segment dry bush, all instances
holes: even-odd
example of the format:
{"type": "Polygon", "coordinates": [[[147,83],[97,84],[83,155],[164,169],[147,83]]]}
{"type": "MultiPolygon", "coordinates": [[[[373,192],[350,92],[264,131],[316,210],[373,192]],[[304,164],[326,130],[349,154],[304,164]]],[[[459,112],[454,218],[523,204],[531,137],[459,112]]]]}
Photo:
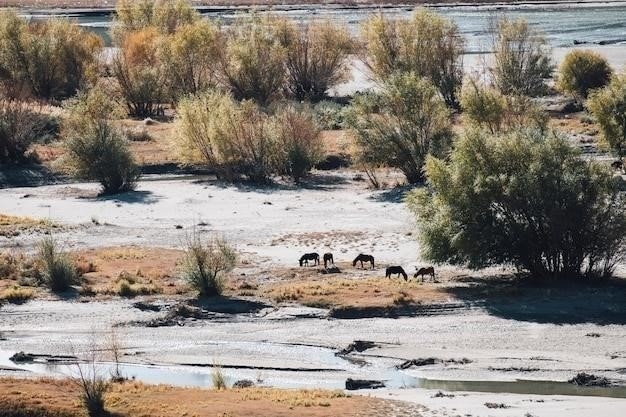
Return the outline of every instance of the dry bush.
{"type": "Polygon", "coordinates": [[[253,18],[246,20],[240,20],[231,25],[226,32],[226,46],[220,58],[220,71],[221,83],[230,90],[236,99],[240,100],[251,99],[263,107],[281,95],[285,80],[286,73],[285,64],[285,49],[281,44],[274,28],[275,22],[273,18],[253,18]]]}
{"type": "Polygon", "coordinates": [[[87,412],[90,417],[101,417],[107,415],[105,411],[105,395],[110,388],[110,384],[100,373],[96,364],[95,347],[86,363],[77,363],[76,367],[78,375],[72,380],[78,388],[80,393],[80,399],[87,412]]]}
{"type": "Polygon", "coordinates": [[[188,94],[195,94],[217,85],[217,63],[222,45],[222,36],[215,24],[208,20],[201,20],[181,27],[178,31],[168,36],[162,36],[159,45],[158,58],[163,68],[167,82],[169,96],[172,100],[177,100],[188,94]]]}
{"type": "Polygon", "coordinates": [[[495,88],[483,86],[474,80],[469,80],[464,85],[461,97],[461,106],[465,119],[471,124],[479,128],[485,128],[491,133],[504,132],[524,128],[536,128],[543,131],[547,128],[548,116],[539,106],[526,96],[506,96],[495,88]]]}
{"type": "Polygon", "coordinates": [[[451,107],[458,107],[458,94],[462,84],[463,70],[462,58],[464,50],[464,42],[455,24],[433,12],[420,9],[409,19],[389,19],[380,14],[369,19],[363,26],[362,36],[365,47],[365,61],[379,81],[384,81],[391,75],[398,72],[412,72],[419,76],[426,77],[437,87],[447,105],[451,107]]]}
{"type": "Polygon", "coordinates": [[[586,106],[595,118],[602,132],[602,138],[612,151],[620,157],[626,156],[626,75],[616,75],[605,88],[596,90],[591,93],[586,106]]]}
{"type": "Polygon", "coordinates": [[[356,134],[360,163],[370,166],[386,165],[401,170],[409,183],[420,183],[424,180],[422,168],[428,154],[443,156],[449,147],[453,137],[449,112],[434,86],[425,78],[421,78],[411,73],[392,75],[379,92],[361,96],[354,102],[352,112],[349,118],[350,125],[356,134]]]}
{"type": "Polygon", "coordinates": [[[19,101],[7,100],[0,98],[0,163],[18,163],[28,160],[28,152],[30,147],[41,140],[45,136],[46,130],[46,117],[32,110],[28,104],[19,101]]]}
{"type": "Polygon", "coordinates": [[[228,387],[226,381],[226,379],[219,365],[214,364],[213,366],[212,375],[211,373],[212,379],[213,387],[218,390],[226,390],[228,387]]]}
{"type": "Polygon", "coordinates": [[[323,154],[323,146],[321,138],[321,131],[316,122],[314,116],[309,109],[297,110],[292,106],[287,106],[279,111],[274,119],[277,147],[284,155],[279,158],[283,163],[283,173],[292,177],[295,182],[299,182],[301,178],[307,174],[322,158],[323,154]]]}
{"type": "Polygon", "coordinates": [[[547,45],[547,41],[525,21],[521,19],[513,21],[506,18],[501,18],[493,23],[492,29],[494,57],[494,65],[491,70],[496,87],[505,95],[515,95],[536,96],[545,93],[546,89],[545,80],[550,77],[553,69],[550,59],[550,52],[547,45]]]}
{"type": "Polygon", "coordinates": [[[161,39],[157,31],[153,28],[147,28],[139,31],[126,34],[121,42],[120,50],[113,59],[112,69],[119,85],[120,90],[127,106],[129,115],[136,117],[150,117],[162,115],[163,111],[162,105],[166,100],[166,75],[157,53],[161,39]]]}
{"type": "Polygon", "coordinates": [[[349,58],[354,49],[352,40],[346,28],[335,24],[329,21],[322,21],[299,25],[284,19],[277,24],[277,35],[285,50],[285,62],[287,70],[286,87],[290,94],[297,100],[318,101],[326,97],[327,90],[348,79],[349,74],[349,58]]]}
{"type": "Polygon", "coordinates": [[[70,289],[70,287],[78,282],[78,275],[75,267],[66,253],[59,249],[58,243],[52,237],[46,237],[38,244],[38,261],[42,268],[42,276],[44,284],[53,292],[64,292],[70,289]]]}
{"type": "Polygon", "coordinates": [[[32,289],[22,287],[17,285],[14,285],[0,292],[0,305],[2,301],[10,303],[17,304],[21,304],[31,299],[35,295],[32,289]]]}
{"type": "Polygon", "coordinates": [[[1,11],[0,16],[0,79],[4,85],[9,96],[17,98],[30,94],[38,98],[55,99],[72,96],[78,89],[86,86],[95,80],[98,74],[98,56],[102,48],[102,42],[100,38],[67,20],[49,20],[44,22],[36,20],[28,22],[12,11],[1,11]]]}
{"type": "Polygon", "coordinates": [[[154,27],[161,33],[165,33],[169,34],[173,33],[182,26],[193,23],[199,19],[199,14],[194,10],[189,2],[185,0],[118,0],[116,3],[116,11],[112,34],[115,40],[122,40],[127,33],[142,30],[149,27],[154,27]]]}
{"type": "Polygon", "coordinates": [[[181,270],[182,277],[198,292],[200,296],[212,296],[221,295],[223,288],[224,275],[232,271],[235,265],[237,257],[233,248],[229,245],[227,241],[219,237],[212,237],[204,244],[197,235],[190,237],[186,247],[181,270]]]}
{"type": "Polygon", "coordinates": [[[597,52],[585,50],[575,50],[568,53],[559,68],[558,82],[557,87],[563,92],[573,95],[580,100],[584,100],[588,95],[591,90],[604,87],[609,83],[612,74],[612,70],[607,60],[597,52]]]}

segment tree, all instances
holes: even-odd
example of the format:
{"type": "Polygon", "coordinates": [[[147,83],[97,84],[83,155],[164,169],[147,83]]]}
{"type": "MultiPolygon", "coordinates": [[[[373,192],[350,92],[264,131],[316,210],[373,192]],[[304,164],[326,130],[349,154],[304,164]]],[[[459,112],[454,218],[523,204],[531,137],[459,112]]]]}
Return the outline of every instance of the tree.
{"type": "Polygon", "coordinates": [[[277,26],[278,37],[286,52],[285,60],[287,71],[287,79],[286,86],[290,94],[298,100],[321,101],[326,95],[328,90],[346,79],[349,74],[349,58],[354,48],[352,40],[346,29],[327,21],[314,22],[298,26],[283,18],[277,26]]]}
{"type": "Polygon", "coordinates": [[[216,85],[217,81],[217,65],[222,39],[219,29],[214,24],[207,20],[201,20],[181,27],[174,33],[160,38],[157,58],[163,67],[164,76],[167,81],[168,92],[171,99],[177,101],[185,95],[198,93],[216,85]]]}
{"type": "Polygon", "coordinates": [[[491,70],[496,87],[505,95],[517,95],[536,96],[542,94],[546,91],[545,79],[549,78],[553,69],[546,40],[536,31],[531,28],[525,20],[521,19],[513,21],[506,18],[501,18],[495,22],[493,29],[494,66],[491,70]]]}
{"type": "Polygon", "coordinates": [[[155,28],[148,28],[127,34],[124,38],[120,49],[113,61],[113,71],[127,106],[129,115],[136,117],[151,117],[159,115],[163,109],[162,105],[166,99],[166,78],[165,73],[157,55],[157,50],[160,38],[155,28]]]}
{"type": "Polygon", "coordinates": [[[97,36],[66,20],[52,20],[44,22],[27,22],[11,11],[1,11],[0,16],[0,79],[5,88],[5,93],[12,98],[20,98],[25,95],[32,95],[38,98],[49,99],[67,98],[75,94],[78,89],[86,87],[95,80],[98,74],[98,57],[102,47],[102,41],[97,36]]]}
{"type": "Polygon", "coordinates": [[[395,72],[412,72],[419,76],[426,77],[436,86],[447,105],[454,108],[458,107],[458,94],[462,83],[464,42],[455,24],[433,12],[421,9],[414,13],[411,19],[400,19],[394,20],[388,19],[381,14],[373,17],[364,24],[362,34],[366,55],[365,61],[377,79],[383,81],[395,72]]]}
{"type": "Polygon", "coordinates": [[[448,149],[453,137],[449,112],[434,86],[428,80],[411,73],[392,75],[383,86],[381,92],[359,97],[354,103],[348,122],[356,134],[356,141],[360,149],[360,159],[370,165],[383,164],[400,169],[410,183],[419,183],[423,181],[422,167],[427,154],[443,156],[448,149]]]}
{"type": "Polygon", "coordinates": [[[254,100],[257,104],[264,106],[280,96],[285,83],[285,48],[281,45],[274,29],[274,23],[272,19],[255,18],[245,21],[240,21],[231,26],[227,32],[227,38],[225,50],[221,55],[220,62],[220,71],[222,84],[227,87],[237,100],[254,100]]]}
{"type": "Polygon", "coordinates": [[[457,141],[448,162],[429,156],[426,165],[426,174],[429,187],[412,192],[407,200],[409,208],[417,217],[420,239],[425,257],[434,262],[445,262],[477,268],[506,264],[510,264],[539,278],[571,278],[581,276],[609,275],[623,251],[626,222],[623,199],[610,172],[597,162],[580,159],[580,152],[561,136],[526,130],[495,137],[482,131],[473,131],[457,141]]]}
{"type": "Polygon", "coordinates": [[[612,70],[607,60],[602,56],[596,52],[583,50],[573,50],[567,54],[560,67],[557,87],[562,91],[574,95],[577,99],[582,100],[586,99],[591,90],[604,87],[609,83],[612,74],[612,70]]]}
{"type": "Polygon", "coordinates": [[[612,79],[608,86],[602,89],[592,91],[587,102],[587,107],[596,119],[600,127],[603,139],[616,154],[621,157],[626,156],[626,75],[616,75],[612,79]]]}

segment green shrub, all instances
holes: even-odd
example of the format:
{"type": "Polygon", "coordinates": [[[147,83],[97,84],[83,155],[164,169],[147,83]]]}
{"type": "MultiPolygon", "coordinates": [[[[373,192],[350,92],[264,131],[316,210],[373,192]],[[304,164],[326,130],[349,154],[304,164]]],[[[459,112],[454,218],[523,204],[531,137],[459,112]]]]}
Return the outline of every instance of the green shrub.
{"type": "Polygon", "coordinates": [[[559,69],[558,87],[561,91],[571,94],[580,99],[585,99],[591,90],[604,87],[609,83],[612,74],[612,70],[606,59],[596,52],[583,50],[573,50],[567,54],[559,69]]]}
{"type": "Polygon", "coordinates": [[[343,128],[345,119],[346,107],[332,101],[321,101],[314,105],[313,110],[316,121],[321,128],[325,130],[338,130],[343,128]]]}
{"type": "Polygon", "coordinates": [[[233,248],[224,239],[216,237],[209,239],[206,243],[202,243],[197,236],[192,236],[187,244],[183,260],[181,273],[183,278],[198,292],[200,296],[214,296],[222,294],[224,276],[234,269],[236,261],[236,254],[233,248]]]}
{"type": "Polygon", "coordinates": [[[124,36],[130,32],[142,30],[151,27],[157,29],[160,33],[169,34],[174,33],[182,26],[196,22],[200,17],[198,13],[193,9],[189,1],[183,0],[117,0],[115,18],[113,25],[113,35],[116,40],[121,40],[124,36]]]}
{"type": "Polygon", "coordinates": [[[626,75],[616,75],[605,88],[592,91],[587,102],[587,108],[592,113],[601,129],[603,141],[620,157],[626,156],[626,75]]]}
{"type": "Polygon", "coordinates": [[[99,121],[92,126],[90,126],[83,132],[74,134],[67,139],[66,144],[67,154],[65,158],[65,164],[75,177],[81,179],[98,181],[102,186],[103,194],[113,194],[133,190],[140,175],[139,170],[129,149],[128,142],[116,128],[106,121],[99,121]]]}
{"type": "Polygon", "coordinates": [[[412,192],[408,198],[408,206],[417,218],[424,255],[428,260],[478,268],[496,265],[513,265],[539,278],[549,277],[570,278],[581,276],[609,275],[623,253],[626,224],[624,201],[610,172],[597,162],[581,159],[579,151],[571,146],[564,137],[528,130],[498,136],[474,131],[457,141],[448,162],[432,157],[427,160],[425,172],[430,187],[412,192]]]}
{"type": "Polygon", "coordinates": [[[275,118],[275,131],[278,148],[285,154],[280,159],[284,164],[283,172],[293,178],[295,182],[299,182],[301,178],[307,174],[321,159],[323,154],[323,148],[321,140],[321,132],[316,122],[312,113],[308,110],[297,110],[292,106],[287,106],[279,111],[275,118]]]}
{"type": "Polygon", "coordinates": [[[5,92],[12,98],[19,98],[25,95],[33,95],[38,98],[49,99],[65,98],[74,94],[80,88],[84,87],[94,81],[98,74],[98,56],[103,46],[100,38],[67,20],[49,20],[44,22],[37,20],[28,22],[12,11],[0,11],[0,80],[5,88],[5,92]]]}
{"type": "Polygon", "coordinates": [[[515,95],[536,96],[545,93],[547,88],[544,80],[549,78],[553,69],[546,40],[537,32],[531,28],[525,20],[521,19],[513,21],[503,17],[494,23],[493,35],[494,64],[492,70],[493,79],[497,88],[505,95],[515,95]]]}
{"type": "Polygon", "coordinates": [[[64,292],[70,289],[70,287],[78,282],[78,277],[76,269],[66,253],[62,252],[59,248],[55,240],[50,237],[46,237],[40,242],[38,248],[38,260],[43,268],[42,275],[44,284],[53,292],[64,292]]]}
{"type": "Polygon", "coordinates": [[[280,96],[284,86],[286,73],[285,62],[285,49],[281,44],[274,28],[275,20],[268,18],[264,19],[255,18],[247,20],[241,20],[230,26],[226,34],[226,45],[220,59],[220,75],[222,79],[222,84],[228,88],[237,100],[253,100],[259,105],[264,106],[280,96]]]}
{"type": "Polygon", "coordinates": [[[524,128],[536,128],[540,130],[547,130],[548,116],[541,108],[528,97],[515,95],[506,96],[494,88],[481,86],[475,80],[471,80],[464,85],[461,98],[461,105],[464,117],[475,127],[487,129],[492,133],[503,132],[524,128]]]}
{"type": "Polygon", "coordinates": [[[458,107],[458,94],[462,84],[464,43],[456,25],[451,21],[431,11],[420,9],[414,13],[411,19],[389,19],[380,14],[369,19],[363,27],[362,36],[366,54],[365,61],[379,81],[384,81],[392,74],[398,72],[412,72],[419,76],[429,78],[439,91],[447,105],[451,107],[458,107]]]}
{"type": "Polygon", "coordinates": [[[347,30],[343,27],[336,25],[329,21],[315,22],[298,26],[284,18],[277,25],[278,38],[285,50],[285,64],[287,69],[286,88],[295,99],[300,100],[318,101],[326,97],[327,91],[341,82],[346,80],[349,75],[349,58],[354,49],[352,40],[347,30]]]}
{"type": "Polygon", "coordinates": [[[354,101],[349,118],[349,123],[356,133],[356,140],[360,154],[360,162],[372,166],[376,166],[382,164],[400,169],[409,183],[419,183],[423,181],[423,163],[428,154],[443,156],[447,151],[453,137],[449,112],[434,86],[426,78],[421,78],[411,73],[391,76],[379,92],[360,96],[354,101]]]}

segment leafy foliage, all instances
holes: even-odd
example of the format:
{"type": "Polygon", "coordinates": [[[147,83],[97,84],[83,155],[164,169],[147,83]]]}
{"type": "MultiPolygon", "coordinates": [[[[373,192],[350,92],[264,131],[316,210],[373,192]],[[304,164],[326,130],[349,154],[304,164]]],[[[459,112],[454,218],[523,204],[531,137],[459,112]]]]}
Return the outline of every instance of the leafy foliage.
{"type": "Polygon", "coordinates": [[[587,102],[587,107],[596,119],[602,133],[602,138],[617,155],[621,157],[626,156],[626,75],[615,75],[607,87],[592,92],[587,102]]]}
{"type": "Polygon", "coordinates": [[[612,70],[606,59],[596,52],[583,50],[573,50],[567,54],[559,69],[558,88],[562,91],[573,95],[581,99],[585,99],[591,90],[604,87],[609,83],[612,74],[612,70]]]}
{"type": "Polygon", "coordinates": [[[382,164],[400,169],[410,183],[418,183],[423,181],[422,167],[427,154],[443,156],[448,149],[453,137],[449,112],[434,86],[426,79],[411,73],[405,73],[391,76],[379,92],[361,96],[354,102],[349,121],[356,134],[356,141],[360,149],[360,161],[368,165],[378,165],[382,164]]]}
{"type": "Polygon", "coordinates": [[[366,62],[378,79],[383,81],[396,72],[412,72],[419,76],[427,77],[437,88],[448,106],[458,107],[458,94],[462,84],[463,72],[462,58],[464,50],[464,43],[455,24],[431,11],[420,9],[414,13],[411,19],[389,19],[380,14],[369,19],[363,27],[362,36],[366,53],[366,62]]]}
{"type": "Polygon", "coordinates": [[[200,296],[213,296],[220,295],[223,289],[223,283],[224,275],[232,271],[236,263],[236,254],[233,248],[224,239],[217,237],[210,238],[207,243],[202,243],[196,234],[194,235],[187,244],[183,261],[182,270],[182,274],[184,278],[192,287],[198,291],[200,296]]]}
{"type": "Polygon", "coordinates": [[[494,265],[511,264],[538,277],[555,277],[572,278],[584,274],[588,276],[609,275],[623,251],[626,222],[624,202],[610,173],[598,163],[581,159],[578,151],[570,146],[564,137],[529,130],[494,136],[478,131],[471,132],[457,142],[448,162],[432,157],[425,163],[429,188],[412,192],[408,199],[408,207],[416,214],[425,256],[434,262],[448,262],[478,268],[494,265]]]}

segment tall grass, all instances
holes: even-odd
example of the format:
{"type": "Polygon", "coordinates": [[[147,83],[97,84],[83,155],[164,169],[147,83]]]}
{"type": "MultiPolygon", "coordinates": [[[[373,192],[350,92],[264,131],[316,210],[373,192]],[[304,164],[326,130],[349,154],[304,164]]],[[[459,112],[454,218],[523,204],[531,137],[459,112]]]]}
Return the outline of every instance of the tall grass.
{"type": "Polygon", "coordinates": [[[60,250],[55,240],[51,237],[46,237],[39,243],[38,254],[38,259],[43,269],[42,274],[43,283],[53,292],[62,292],[66,291],[74,284],[78,283],[78,277],[76,269],[66,253],[60,250]]]}

